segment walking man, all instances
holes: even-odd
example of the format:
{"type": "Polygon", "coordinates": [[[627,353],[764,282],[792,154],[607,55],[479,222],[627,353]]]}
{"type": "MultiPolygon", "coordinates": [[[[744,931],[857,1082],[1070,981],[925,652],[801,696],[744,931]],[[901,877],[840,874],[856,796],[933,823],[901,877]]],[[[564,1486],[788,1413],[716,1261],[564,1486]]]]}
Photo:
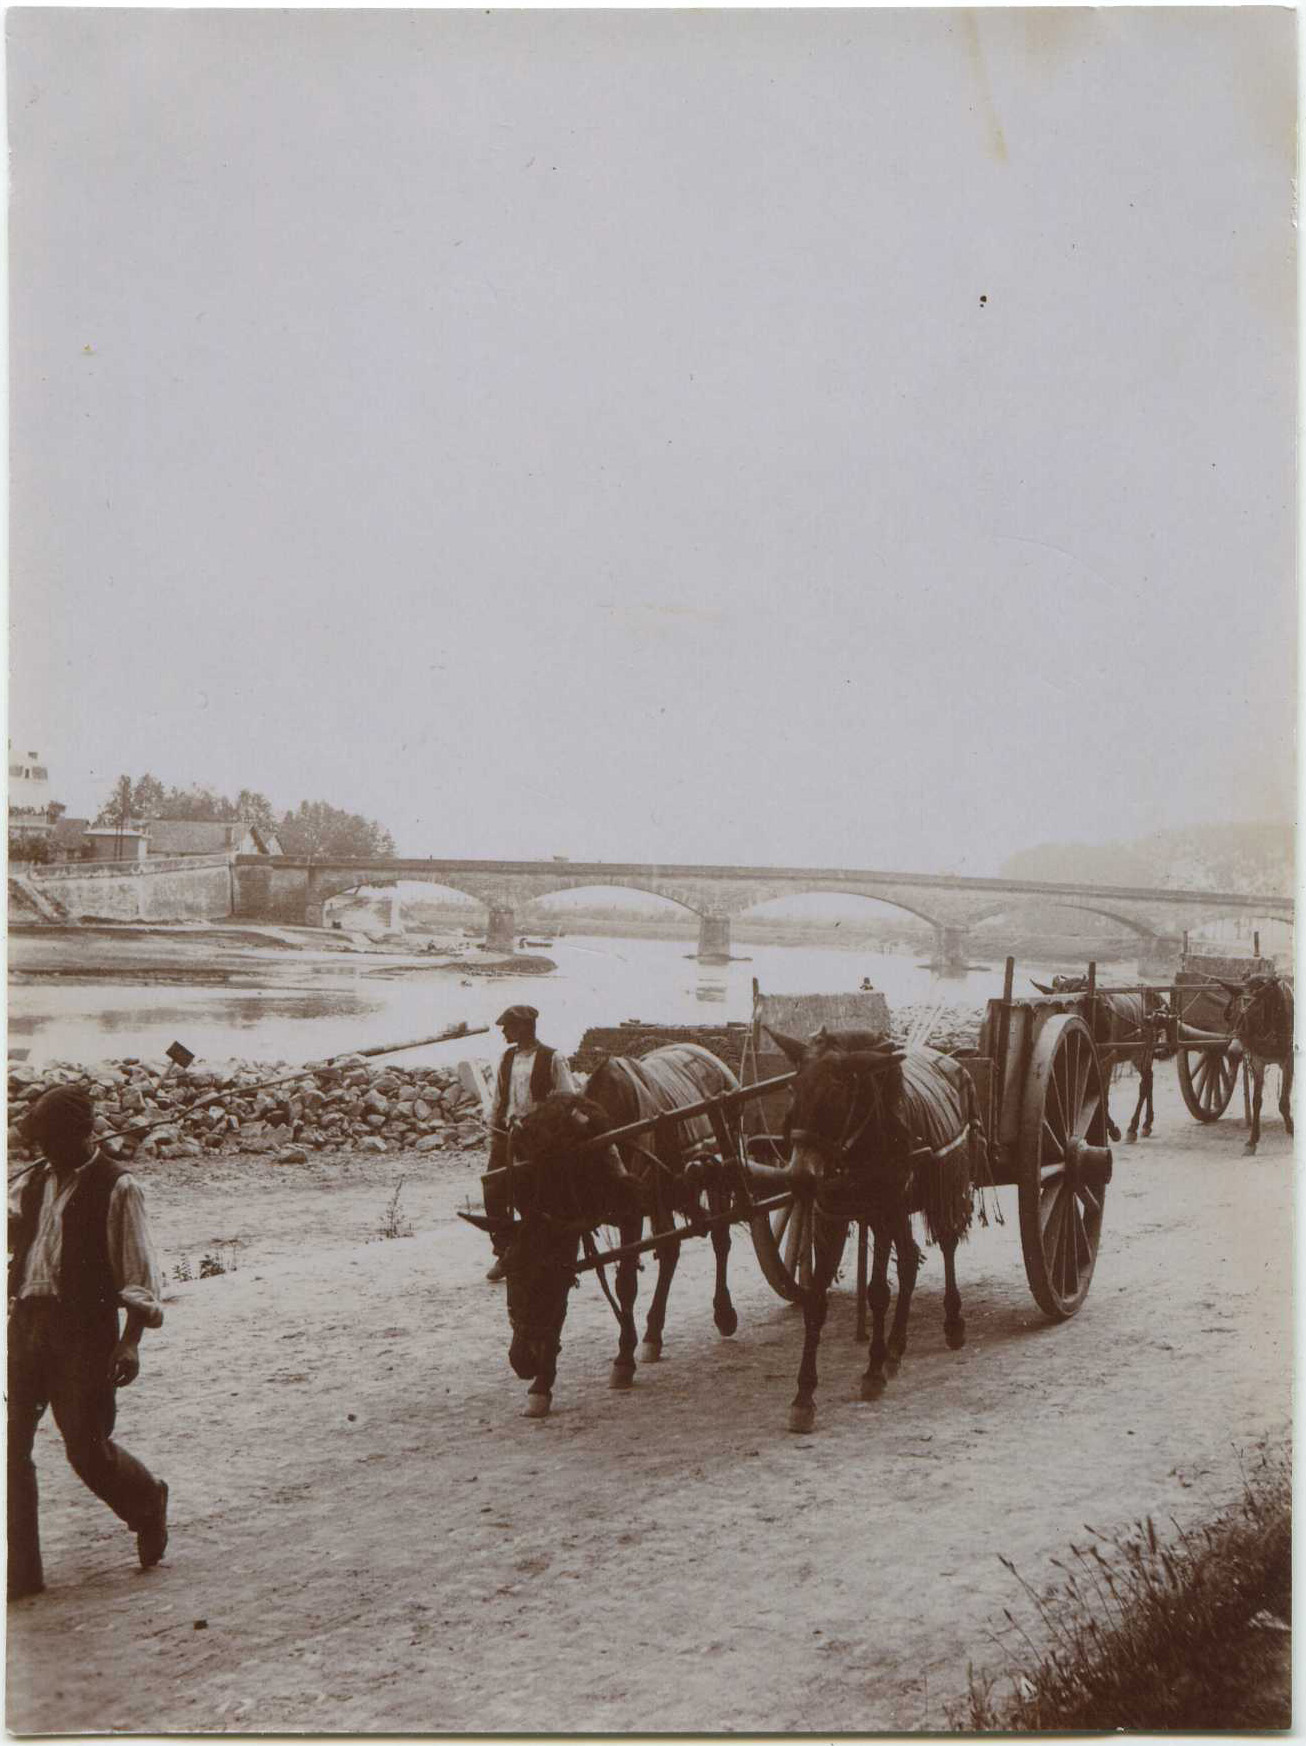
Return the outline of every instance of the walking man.
{"type": "Polygon", "coordinates": [[[140,1332],[162,1324],[160,1277],[146,1225],[142,1192],[128,1171],[105,1155],[93,1142],[94,1105],[81,1087],[59,1086],[38,1097],[21,1123],[22,1136],[45,1156],[17,1177],[9,1192],[8,1453],[8,1600],[40,1593],[44,1585],[39,1539],[37,1478],[32,1453],[37,1424],[48,1404],[76,1474],[135,1532],[140,1565],[145,1570],[160,1562],[167,1544],[168,1487],[112,1439],[116,1388],[128,1386],[138,1376],[140,1332]],[[126,1311],[126,1328],[119,1329],[119,1306],[126,1311]]]}
{"type": "MultiPolygon", "coordinates": [[[[512,1125],[553,1092],[575,1093],[576,1088],[564,1055],[536,1039],[537,1009],[529,1005],[512,1005],[496,1019],[508,1045],[500,1064],[491,1123],[490,1169],[501,1168],[507,1161],[507,1134],[512,1125]]],[[[492,1283],[504,1279],[501,1256],[496,1248],[495,1262],[485,1277],[492,1283]]]]}

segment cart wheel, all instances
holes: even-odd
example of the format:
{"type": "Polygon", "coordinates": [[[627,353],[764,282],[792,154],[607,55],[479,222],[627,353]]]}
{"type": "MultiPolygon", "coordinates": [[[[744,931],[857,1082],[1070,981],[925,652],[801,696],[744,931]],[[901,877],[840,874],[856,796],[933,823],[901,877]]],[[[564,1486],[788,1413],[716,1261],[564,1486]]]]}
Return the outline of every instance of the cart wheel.
{"type": "Polygon", "coordinates": [[[749,1222],[752,1241],[762,1272],[777,1294],[789,1301],[798,1301],[803,1288],[828,1288],[839,1268],[851,1221],[820,1212],[810,1199],[796,1198],[787,1206],[759,1215],[749,1222]]]}
{"type": "Polygon", "coordinates": [[[1106,1112],[1101,1065],[1092,1037],[1084,1022],[1075,1015],[1059,1014],[1048,1017],[1037,1032],[1023,1095],[1020,1130],[1018,1192],[1022,1248],[1031,1291],[1040,1308],[1053,1320],[1066,1320],[1080,1308],[1088,1292],[1099,1245],[1106,1190],[1112,1171],[1112,1153],[1107,1145],[1106,1112]]]}
{"type": "Polygon", "coordinates": [[[1238,1079],[1238,1062],[1227,1053],[1213,1049],[1197,1050],[1180,1049],[1177,1054],[1177,1075],[1182,1096],[1190,1114],[1200,1122],[1212,1122],[1220,1119],[1230,1101],[1238,1079]]]}

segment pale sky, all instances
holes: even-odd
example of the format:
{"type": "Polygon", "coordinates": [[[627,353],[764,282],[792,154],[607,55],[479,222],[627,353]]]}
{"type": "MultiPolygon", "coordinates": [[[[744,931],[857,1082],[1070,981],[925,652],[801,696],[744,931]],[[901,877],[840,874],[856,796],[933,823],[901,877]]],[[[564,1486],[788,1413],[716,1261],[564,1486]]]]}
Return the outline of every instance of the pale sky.
{"type": "Polygon", "coordinates": [[[18,11],[7,14],[12,195],[11,737],[47,758],[57,799],[93,812],[120,771],[265,791],[278,808],[318,797],[381,820],[406,854],[730,861],[993,873],[1007,853],[1040,841],[1120,839],[1186,822],[1291,818],[1294,799],[1294,19],[1288,10],[669,13],[18,11]]]}

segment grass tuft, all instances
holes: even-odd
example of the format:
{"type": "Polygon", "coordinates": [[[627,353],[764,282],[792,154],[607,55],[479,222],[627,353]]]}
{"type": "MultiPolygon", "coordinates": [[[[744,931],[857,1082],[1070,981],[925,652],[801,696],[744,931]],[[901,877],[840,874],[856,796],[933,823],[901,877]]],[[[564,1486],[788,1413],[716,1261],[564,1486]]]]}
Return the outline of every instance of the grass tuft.
{"type": "Polygon", "coordinates": [[[1199,1530],[1186,1530],[1172,1521],[1173,1538],[1163,1536],[1150,1516],[1115,1538],[1088,1527],[1093,1543],[1071,1547],[1060,1586],[1040,1595],[1008,1558],[1001,1558],[1034,1610],[1033,1634],[1005,1607],[1011,1641],[1000,1644],[1007,1666],[995,1674],[968,1667],[968,1699],[948,1714],[954,1729],[979,1732],[1273,1730],[1291,1726],[1288,1636],[1278,1624],[1291,1618],[1291,1468],[1286,1451],[1263,1444],[1258,1449],[1238,1504],[1199,1530]]]}

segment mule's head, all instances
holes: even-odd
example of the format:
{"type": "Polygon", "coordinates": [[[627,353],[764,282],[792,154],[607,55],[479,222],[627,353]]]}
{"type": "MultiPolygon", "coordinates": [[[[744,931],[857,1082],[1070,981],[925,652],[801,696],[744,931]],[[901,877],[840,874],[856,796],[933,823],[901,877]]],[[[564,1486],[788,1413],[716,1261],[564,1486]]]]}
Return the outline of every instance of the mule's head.
{"type": "Polygon", "coordinates": [[[507,1314],[511,1331],[509,1361],[517,1376],[532,1381],[557,1352],[567,1311],[569,1292],[575,1283],[580,1231],[573,1225],[528,1213],[518,1219],[498,1220],[465,1213],[463,1218],[490,1233],[505,1277],[507,1314]]]}
{"type": "Polygon", "coordinates": [[[576,1268],[582,1233],[602,1223],[620,1223],[638,1210],[637,1187],[625,1174],[613,1150],[600,1143],[611,1124],[603,1108],[578,1094],[558,1093],[535,1105],[511,1131],[515,1217],[509,1219],[469,1218],[492,1235],[505,1278],[507,1311],[512,1333],[509,1357],[514,1371],[524,1378],[535,1378],[558,1349],[570,1291],[577,1279],[576,1268]]]}
{"type": "Polygon", "coordinates": [[[1286,985],[1274,973],[1254,973],[1240,985],[1223,983],[1229,995],[1224,1012],[1224,1020],[1240,1043],[1249,1050],[1264,1052],[1290,1041],[1291,1022],[1286,985]]]}
{"type": "Polygon", "coordinates": [[[579,1094],[555,1093],[530,1110],[513,1130],[513,1156],[530,1167],[522,1173],[518,1205],[592,1228],[601,1223],[617,1224],[639,1213],[637,1192],[614,1149],[601,1143],[613,1123],[603,1106],[579,1094]]]}
{"type": "Polygon", "coordinates": [[[910,1145],[910,1134],[902,1115],[902,1050],[878,1032],[821,1030],[806,1043],[771,1030],[770,1035],[797,1070],[786,1127],[790,1168],[795,1174],[825,1177],[873,1167],[877,1172],[906,1166],[910,1145]]]}
{"type": "Polygon", "coordinates": [[[1053,976],[1050,984],[1043,984],[1031,978],[1032,985],[1041,993],[1048,995],[1070,994],[1086,992],[1088,988],[1088,977],[1080,973],[1073,975],[1058,973],[1053,976]]]}

